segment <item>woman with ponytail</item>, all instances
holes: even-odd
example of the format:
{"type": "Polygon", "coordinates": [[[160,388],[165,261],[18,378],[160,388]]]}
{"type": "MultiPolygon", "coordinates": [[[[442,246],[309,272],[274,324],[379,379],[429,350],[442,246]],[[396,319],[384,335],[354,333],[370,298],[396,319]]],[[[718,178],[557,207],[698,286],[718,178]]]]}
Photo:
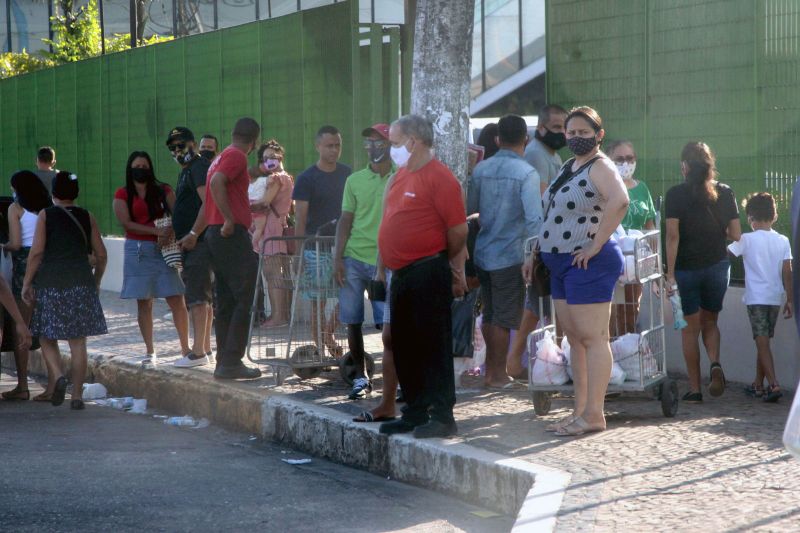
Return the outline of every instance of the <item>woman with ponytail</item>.
{"type": "Polygon", "coordinates": [[[717,322],[729,281],[730,266],[726,248],[728,240],[739,241],[741,230],[736,198],[732,189],[716,180],[715,156],[707,144],[700,142],[689,142],[683,149],[681,155],[681,172],[686,181],[671,188],[666,194],[666,241],[668,290],[672,293],[677,285],[681,297],[683,313],[688,325],[682,331],[682,345],[688,373],[690,390],[682,397],[685,402],[702,403],[699,339],[700,335],[711,362],[709,392],[712,396],[719,396],[724,392],[725,380],[720,361],[720,333],[717,322]]]}

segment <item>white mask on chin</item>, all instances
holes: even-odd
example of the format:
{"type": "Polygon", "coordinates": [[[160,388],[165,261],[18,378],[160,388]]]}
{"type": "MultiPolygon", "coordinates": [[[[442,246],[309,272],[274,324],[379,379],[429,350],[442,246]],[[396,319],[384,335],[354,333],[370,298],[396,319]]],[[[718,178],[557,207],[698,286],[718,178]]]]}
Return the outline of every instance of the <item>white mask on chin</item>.
{"type": "Polygon", "coordinates": [[[623,180],[629,180],[633,178],[635,172],[636,166],[636,161],[632,162],[625,162],[620,164],[618,163],[616,164],[618,171],[620,175],[623,180]]]}

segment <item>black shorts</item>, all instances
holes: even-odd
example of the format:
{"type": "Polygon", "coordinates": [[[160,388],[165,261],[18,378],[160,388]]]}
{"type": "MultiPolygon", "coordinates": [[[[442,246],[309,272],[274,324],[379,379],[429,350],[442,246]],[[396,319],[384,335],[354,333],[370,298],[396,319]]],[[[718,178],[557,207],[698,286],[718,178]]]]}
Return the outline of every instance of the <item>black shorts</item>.
{"type": "Polygon", "coordinates": [[[194,249],[183,254],[183,266],[182,277],[185,287],[185,296],[186,305],[190,308],[195,305],[212,303],[212,289],[213,275],[211,267],[210,253],[205,239],[200,238],[197,243],[194,249]]]}
{"type": "Polygon", "coordinates": [[[480,289],[483,323],[490,324],[506,329],[518,329],[522,317],[525,292],[524,280],[522,276],[521,265],[513,265],[513,266],[497,270],[487,271],[478,268],[478,278],[481,284],[480,289]]]}

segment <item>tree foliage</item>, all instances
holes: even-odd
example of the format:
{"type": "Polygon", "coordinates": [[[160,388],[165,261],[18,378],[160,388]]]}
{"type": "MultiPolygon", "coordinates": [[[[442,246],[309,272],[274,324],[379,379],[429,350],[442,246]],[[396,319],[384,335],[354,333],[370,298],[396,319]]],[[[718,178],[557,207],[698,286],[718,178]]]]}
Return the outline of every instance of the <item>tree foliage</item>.
{"type": "MultiPolygon", "coordinates": [[[[97,0],[90,0],[88,4],[76,9],[74,0],[56,0],[57,12],[51,19],[54,40],[42,39],[45,44],[50,45],[51,49],[32,54],[26,51],[0,54],[0,78],[6,78],[66,63],[98,56],[102,53],[102,39],[97,6],[97,0]]],[[[130,49],[130,34],[115,34],[105,39],[105,47],[106,53],[118,52],[130,49]]],[[[154,35],[152,37],[139,39],[139,47],[171,40],[173,38],[154,35]]]]}

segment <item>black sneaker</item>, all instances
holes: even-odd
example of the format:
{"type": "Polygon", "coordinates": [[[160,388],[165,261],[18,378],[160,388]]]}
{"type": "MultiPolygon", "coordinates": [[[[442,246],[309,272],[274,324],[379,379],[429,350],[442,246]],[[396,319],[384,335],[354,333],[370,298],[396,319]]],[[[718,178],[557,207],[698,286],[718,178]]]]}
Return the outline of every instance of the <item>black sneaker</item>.
{"type": "Polygon", "coordinates": [[[435,420],[430,420],[428,423],[414,428],[413,435],[416,439],[433,438],[445,438],[453,436],[457,434],[457,426],[455,422],[445,423],[435,420]]]}
{"type": "Polygon", "coordinates": [[[214,372],[214,377],[220,379],[253,379],[261,377],[261,371],[257,368],[248,367],[241,363],[235,366],[217,366],[214,372]]]}
{"type": "Polygon", "coordinates": [[[408,433],[414,431],[416,426],[404,420],[400,419],[389,422],[382,423],[379,429],[379,433],[389,435],[401,433],[408,433]]]}
{"type": "Polygon", "coordinates": [[[703,401],[702,393],[698,392],[692,392],[690,391],[682,396],[682,401],[689,403],[702,403],[703,401]]]}

